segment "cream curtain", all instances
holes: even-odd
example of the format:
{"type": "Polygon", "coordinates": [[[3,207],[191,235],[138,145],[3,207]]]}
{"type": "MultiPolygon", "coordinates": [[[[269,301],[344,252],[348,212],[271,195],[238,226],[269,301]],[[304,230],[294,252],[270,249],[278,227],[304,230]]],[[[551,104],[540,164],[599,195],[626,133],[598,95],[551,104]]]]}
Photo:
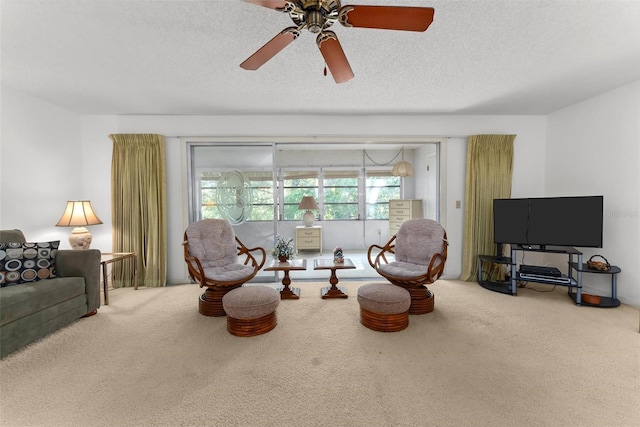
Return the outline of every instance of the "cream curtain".
{"type": "MultiPolygon", "coordinates": [[[[112,186],[113,252],[136,252],[138,281],[139,286],[159,287],[166,285],[166,234],[166,189],[164,136],[152,134],[111,134],[113,145],[111,182],[112,186]]],[[[113,270],[113,286],[118,287],[129,285],[131,274],[129,263],[115,263],[113,270]]]]}
{"type": "Polygon", "coordinates": [[[461,281],[477,281],[477,255],[495,255],[495,245],[493,241],[493,198],[509,198],[511,194],[514,142],[516,135],[473,135],[468,138],[466,174],[464,232],[461,281]]]}

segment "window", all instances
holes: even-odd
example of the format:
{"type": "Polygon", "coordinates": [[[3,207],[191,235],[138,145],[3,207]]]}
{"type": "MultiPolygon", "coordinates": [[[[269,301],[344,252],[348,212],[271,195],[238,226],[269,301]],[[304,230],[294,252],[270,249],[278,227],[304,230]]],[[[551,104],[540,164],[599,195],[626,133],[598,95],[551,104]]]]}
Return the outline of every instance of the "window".
{"type": "Polygon", "coordinates": [[[323,211],[322,220],[357,220],[359,217],[358,178],[359,174],[358,170],[323,170],[321,207],[323,211]]]}
{"type": "MultiPolygon", "coordinates": [[[[274,217],[274,197],[272,171],[250,171],[241,173],[249,181],[250,191],[248,198],[251,202],[251,212],[247,221],[273,221],[274,217]]],[[[218,201],[219,191],[217,186],[222,172],[214,171],[201,172],[200,179],[200,219],[215,218],[224,218],[218,207],[218,201]]]]}
{"type": "Polygon", "coordinates": [[[317,202],[318,194],[319,172],[314,170],[300,171],[291,171],[287,170],[282,172],[282,186],[283,190],[282,199],[282,220],[301,220],[303,212],[298,210],[299,203],[304,196],[313,196],[317,202]]]}
{"type": "Polygon", "coordinates": [[[246,172],[245,174],[251,182],[253,205],[250,221],[274,221],[274,199],[273,176],[272,171],[260,171],[258,172],[246,172]]]}
{"type": "Polygon", "coordinates": [[[389,213],[388,204],[389,200],[401,198],[401,177],[391,176],[391,170],[366,170],[366,219],[376,219],[380,220],[389,219],[389,213]]]}
{"type": "Polygon", "coordinates": [[[403,147],[400,141],[384,141],[350,142],[328,138],[329,142],[275,142],[262,138],[248,143],[242,140],[198,141],[192,142],[187,139],[187,160],[189,179],[189,218],[191,222],[206,218],[226,218],[237,223],[245,222],[301,221],[304,212],[297,209],[303,196],[313,196],[319,207],[314,213],[320,221],[389,220],[388,200],[404,198],[405,192],[413,197],[431,201],[423,205],[429,207],[424,217],[437,218],[438,208],[438,144],[424,142],[416,143],[403,153],[417,170],[416,178],[404,179],[390,175],[392,168],[400,157],[403,147]],[[226,182],[225,175],[239,173],[235,184],[226,182]]]}
{"type": "Polygon", "coordinates": [[[215,202],[216,198],[215,192],[217,180],[218,180],[219,174],[212,172],[203,172],[200,177],[200,219],[215,218],[219,218],[215,202]]]}
{"type": "MultiPolygon", "coordinates": [[[[366,219],[384,220],[389,218],[388,200],[400,198],[401,184],[400,178],[392,176],[390,170],[366,170],[365,189],[360,189],[359,170],[281,170],[281,181],[276,182],[276,189],[282,188],[281,205],[279,211],[282,220],[301,221],[303,212],[297,209],[303,196],[313,195],[319,206],[322,220],[356,220],[360,218],[360,194],[364,194],[366,219]]],[[[243,171],[242,175],[250,182],[250,199],[252,203],[251,213],[247,221],[272,221],[274,217],[274,202],[277,191],[274,191],[272,175],[272,171],[243,171]]],[[[218,205],[218,183],[223,171],[208,170],[201,172],[199,179],[200,218],[222,218],[218,205]]]]}

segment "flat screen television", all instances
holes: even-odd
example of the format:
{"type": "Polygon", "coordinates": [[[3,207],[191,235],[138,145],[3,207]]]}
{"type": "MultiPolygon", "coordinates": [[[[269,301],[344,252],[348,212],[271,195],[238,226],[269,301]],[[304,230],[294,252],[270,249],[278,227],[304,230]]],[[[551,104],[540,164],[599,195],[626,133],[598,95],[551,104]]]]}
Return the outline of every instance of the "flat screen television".
{"type": "Polygon", "coordinates": [[[543,249],[548,245],[561,246],[601,248],[603,243],[603,196],[579,196],[575,197],[554,197],[532,198],[494,199],[493,203],[494,217],[494,242],[499,245],[504,244],[517,244],[530,247],[537,246],[543,249]]]}

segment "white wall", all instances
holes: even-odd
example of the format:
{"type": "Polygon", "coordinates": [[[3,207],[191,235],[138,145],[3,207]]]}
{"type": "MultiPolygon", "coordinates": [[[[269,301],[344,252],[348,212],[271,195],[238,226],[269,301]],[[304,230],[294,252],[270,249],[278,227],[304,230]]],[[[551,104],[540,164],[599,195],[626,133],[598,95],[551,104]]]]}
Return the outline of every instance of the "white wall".
{"type": "MultiPolygon", "coordinates": [[[[640,262],[640,81],[638,81],[559,111],[548,116],[548,123],[546,151],[545,194],[550,196],[585,195],[604,195],[604,218],[603,249],[583,249],[585,260],[595,254],[602,254],[611,263],[621,267],[623,272],[618,275],[618,287],[619,299],[626,303],[640,305],[640,272],[637,268],[640,262]]],[[[583,277],[583,284],[587,292],[609,296],[611,289],[609,277],[586,273],[583,277]]]]}
{"type": "MultiPolygon", "coordinates": [[[[2,125],[0,145],[0,224],[3,228],[20,228],[29,240],[47,240],[60,239],[62,248],[70,248],[67,238],[72,229],[55,227],[63,212],[68,200],[90,199],[99,217],[103,220],[109,216],[102,216],[109,205],[97,206],[91,196],[103,197],[98,193],[92,194],[84,191],[84,183],[93,181],[91,175],[87,176],[82,162],[85,146],[81,139],[81,119],[77,115],[4,86],[1,89],[2,114],[1,119],[2,125]]],[[[107,225],[91,226],[91,231],[111,228],[107,225]]],[[[108,162],[111,157],[107,156],[103,159],[108,162]]]]}

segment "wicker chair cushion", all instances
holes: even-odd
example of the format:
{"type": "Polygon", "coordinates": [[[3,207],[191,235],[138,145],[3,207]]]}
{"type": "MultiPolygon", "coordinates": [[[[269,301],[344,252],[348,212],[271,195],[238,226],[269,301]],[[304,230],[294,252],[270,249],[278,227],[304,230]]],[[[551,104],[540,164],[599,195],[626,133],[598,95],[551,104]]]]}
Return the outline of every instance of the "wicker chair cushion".
{"type": "Polygon", "coordinates": [[[219,219],[207,219],[191,224],[186,231],[190,254],[199,259],[203,267],[207,273],[207,277],[212,277],[218,274],[233,274],[231,275],[241,274],[242,277],[243,272],[238,273],[232,265],[237,263],[238,257],[234,231],[231,225],[227,221],[219,219]],[[208,271],[210,267],[227,267],[233,270],[213,271],[213,276],[209,276],[208,271]]]}
{"type": "Polygon", "coordinates": [[[406,262],[401,262],[395,261],[387,264],[381,264],[378,268],[380,271],[389,276],[402,277],[412,278],[426,273],[428,269],[428,265],[414,264],[406,262]]]}
{"type": "Polygon", "coordinates": [[[382,314],[396,314],[408,311],[411,303],[410,293],[404,288],[387,283],[374,283],[361,286],[358,290],[358,294],[357,299],[361,308],[371,312],[382,314]]]}
{"type": "MultiPolygon", "coordinates": [[[[438,222],[430,219],[412,219],[403,223],[398,232],[395,243],[395,257],[396,261],[412,264],[416,264],[422,267],[422,271],[426,271],[427,267],[435,253],[443,253],[445,230],[438,222]]],[[[410,267],[406,265],[397,265],[398,268],[401,272],[410,267]]],[[[406,274],[395,274],[403,276],[406,274]]]]}
{"type": "Polygon", "coordinates": [[[248,265],[238,264],[229,264],[221,267],[205,267],[204,269],[205,277],[217,281],[235,281],[250,277],[254,274],[254,268],[248,265]]]}
{"type": "Polygon", "coordinates": [[[237,319],[249,319],[262,317],[275,311],[280,301],[280,295],[278,291],[270,286],[245,286],[233,289],[224,295],[222,299],[223,307],[228,316],[237,319]]]}

